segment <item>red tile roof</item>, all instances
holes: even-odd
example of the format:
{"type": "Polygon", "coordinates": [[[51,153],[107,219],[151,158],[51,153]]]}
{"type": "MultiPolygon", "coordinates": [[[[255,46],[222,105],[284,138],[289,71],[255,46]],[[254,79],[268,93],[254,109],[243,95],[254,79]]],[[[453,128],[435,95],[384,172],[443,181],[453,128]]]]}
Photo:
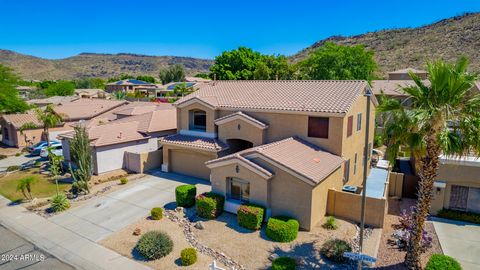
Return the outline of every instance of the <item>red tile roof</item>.
{"type": "Polygon", "coordinates": [[[173,135],[167,136],[159,140],[161,143],[166,144],[184,146],[198,149],[217,152],[228,148],[228,145],[216,139],[201,137],[190,136],[190,135],[175,134],[173,135]]]}

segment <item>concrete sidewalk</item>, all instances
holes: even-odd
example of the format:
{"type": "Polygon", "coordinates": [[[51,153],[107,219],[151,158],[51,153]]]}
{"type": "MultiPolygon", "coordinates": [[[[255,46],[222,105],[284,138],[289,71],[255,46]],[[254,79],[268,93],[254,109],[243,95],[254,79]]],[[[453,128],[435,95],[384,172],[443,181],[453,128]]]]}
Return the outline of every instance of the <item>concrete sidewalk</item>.
{"type": "Polygon", "coordinates": [[[0,224],[29,241],[39,248],[44,250],[50,254],[78,269],[112,269],[116,270],[131,269],[151,269],[140,263],[136,262],[102,246],[65,228],[35,214],[18,205],[9,205],[10,201],[0,195],[0,224]]]}

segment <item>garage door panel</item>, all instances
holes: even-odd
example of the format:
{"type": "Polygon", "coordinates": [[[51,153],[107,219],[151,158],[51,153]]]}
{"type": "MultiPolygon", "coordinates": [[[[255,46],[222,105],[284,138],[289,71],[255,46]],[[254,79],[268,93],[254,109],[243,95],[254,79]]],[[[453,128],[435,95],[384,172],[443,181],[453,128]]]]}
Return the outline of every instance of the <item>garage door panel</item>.
{"type": "Polygon", "coordinates": [[[205,165],[205,161],[206,162],[215,158],[215,157],[196,152],[190,151],[171,150],[169,154],[170,161],[169,163],[170,171],[176,173],[183,174],[191,176],[208,180],[209,179],[210,171],[205,165]]]}

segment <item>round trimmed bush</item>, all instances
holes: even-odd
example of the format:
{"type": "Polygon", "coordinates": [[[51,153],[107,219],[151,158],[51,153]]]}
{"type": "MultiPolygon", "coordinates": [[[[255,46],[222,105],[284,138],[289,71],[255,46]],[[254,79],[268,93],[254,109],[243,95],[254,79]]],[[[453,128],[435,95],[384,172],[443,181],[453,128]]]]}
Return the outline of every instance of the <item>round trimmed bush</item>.
{"type": "Polygon", "coordinates": [[[209,219],[213,219],[217,217],[222,214],[224,206],[225,198],[224,196],[216,193],[210,192],[206,192],[196,197],[196,208],[198,216],[209,219]]]}
{"type": "Polygon", "coordinates": [[[165,232],[159,231],[150,231],[141,236],[136,245],[135,248],[139,253],[142,256],[149,260],[153,260],[161,258],[169,254],[173,249],[173,242],[169,236],[165,232]]]}
{"type": "Polygon", "coordinates": [[[54,212],[58,212],[63,211],[69,208],[70,208],[70,203],[66,195],[62,194],[58,194],[53,197],[51,203],[51,208],[54,212]]]}
{"type": "Polygon", "coordinates": [[[294,240],[297,236],[299,228],[299,224],[298,221],[292,218],[283,216],[278,216],[269,218],[267,225],[266,232],[267,236],[274,241],[279,242],[289,242],[294,240]]]}
{"type": "Polygon", "coordinates": [[[188,266],[194,264],[197,260],[197,251],[193,248],[186,248],[181,251],[181,262],[182,266],[188,266]]]}
{"type": "Polygon", "coordinates": [[[462,269],[459,263],[453,258],[449,256],[440,254],[433,254],[430,258],[426,266],[425,270],[460,270],[462,269]]]}
{"type": "Polygon", "coordinates": [[[248,205],[241,205],[237,211],[237,221],[239,225],[239,226],[252,230],[256,230],[260,229],[263,221],[264,213],[265,211],[263,207],[256,205],[250,204],[246,204],[248,205]]]}
{"type": "Polygon", "coordinates": [[[351,252],[352,250],[350,244],[343,240],[339,239],[332,239],[324,243],[321,249],[321,253],[329,260],[339,263],[343,263],[348,261],[348,258],[343,257],[344,252],[351,252]]]}
{"type": "Polygon", "coordinates": [[[176,199],[177,206],[189,208],[195,205],[196,190],[196,186],[194,185],[181,185],[177,187],[176,187],[175,191],[176,199]]]}
{"type": "Polygon", "coordinates": [[[120,177],[120,184],[123,185],[127,184],[128,183],[128,179],[126,177],[122,177],[121,179],[120,177]]]}
{"type": "Polygon", "coordinates": [[[279,257],[272,262],[272,270],[295,270],[296,268],[296,262],[293,258],[287,257],[279,257]]]}
{"type": "Polygon", "coordinates": [[[159,207],[154,207],[156,208],[152,208],[151,213],[151,219],[154,220],[159,220],[163,218],[163,209],[159,207]]]}

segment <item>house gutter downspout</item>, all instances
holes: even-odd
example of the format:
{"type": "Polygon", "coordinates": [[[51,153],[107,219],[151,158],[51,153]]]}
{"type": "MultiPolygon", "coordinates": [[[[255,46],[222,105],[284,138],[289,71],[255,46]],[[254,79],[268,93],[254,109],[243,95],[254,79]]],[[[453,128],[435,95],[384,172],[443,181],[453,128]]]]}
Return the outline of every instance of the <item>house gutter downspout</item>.
{"type": "MultiPolygon", "coordinates": [[[[369,151],[368,147],[369,143],[370,116],[370,106],[372,93],[368,88],[365,94],[367,98],[367,112],[366,121],[365,134],[364,157],[364,163],[363,182],[363,186],[361,206],[361,221],[360,230],[359,249],[359,253],[362,254],[363,248],[363,241],[365,222],[365,216],[366,194],[367,183],[368,163],[369,151]]],[[[361,258],[358,262],[358,269],[361,270],[362,268],[362,262],[361,258]]]]}

